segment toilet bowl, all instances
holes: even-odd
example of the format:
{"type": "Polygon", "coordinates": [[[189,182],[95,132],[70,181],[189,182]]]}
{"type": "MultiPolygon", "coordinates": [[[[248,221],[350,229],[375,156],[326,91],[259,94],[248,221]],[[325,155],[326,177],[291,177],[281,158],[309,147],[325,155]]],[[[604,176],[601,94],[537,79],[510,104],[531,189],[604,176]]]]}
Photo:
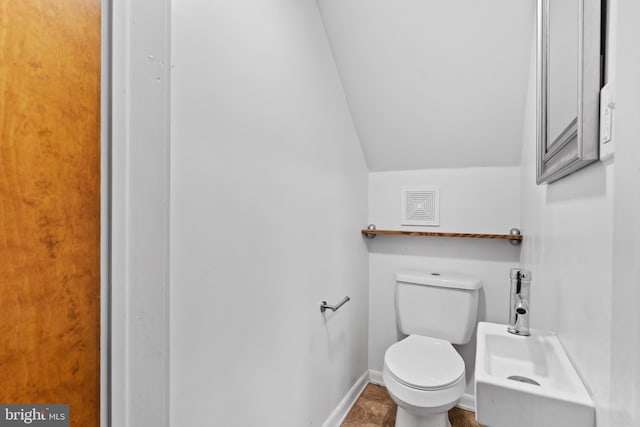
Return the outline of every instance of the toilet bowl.
{"type": "Polygon", "coordinates": [[[390,395],[398,406],[395,427],[451,427],[447,412],[458,403],[466,388],[465,363],[452,344],[466,344],[472,336],[477,320],[478,293],[481,288],[481,280],[461,274],[414,270],[398,272],[396,278],[395,306],[398,330],[408,337],[388,347],[384,355],[383,380],[390,395]]]}
{"type": "Polygon", "coordinates": [[[464,361],[449,342],[443,340],[416,335],[412,335],[388,348],[384,357],[383,380],[391,397],[398,406],[395,427],[451,427],[448,418],[448,411],[456,405],[466,388],[464,361]]]}

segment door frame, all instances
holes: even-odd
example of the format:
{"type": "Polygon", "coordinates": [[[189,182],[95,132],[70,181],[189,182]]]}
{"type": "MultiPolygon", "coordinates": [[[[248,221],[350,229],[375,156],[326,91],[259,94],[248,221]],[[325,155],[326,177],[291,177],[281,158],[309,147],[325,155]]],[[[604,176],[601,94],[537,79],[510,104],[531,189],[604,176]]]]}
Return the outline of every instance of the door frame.
{"type": "Polygon", "coordinates": [[[110,123],[111,111],[111,68],[111,0],[101,0],[101,87],[100,110],[101,114],[100,129],[100,148],[101,152],[100,173],[100,186],[101,190],[100,199],[100,426],[105,427],[110,426],[110,350],[111,339],[110,334],[110,292],[111,286],[110,275],[111,241],[110,237],[111,227],[111,187],[110,183],[111,175],[111,127],[110,123]]]}
{"type": "Polygon", "coordinates": [[[170,191],[170,0],[101,0],[103,4],[103,129],[103,245],[103,321],[102,336],[104,368],[102,373],[102,425],[124,427],[169,426],[169,237],[170,191]]]}

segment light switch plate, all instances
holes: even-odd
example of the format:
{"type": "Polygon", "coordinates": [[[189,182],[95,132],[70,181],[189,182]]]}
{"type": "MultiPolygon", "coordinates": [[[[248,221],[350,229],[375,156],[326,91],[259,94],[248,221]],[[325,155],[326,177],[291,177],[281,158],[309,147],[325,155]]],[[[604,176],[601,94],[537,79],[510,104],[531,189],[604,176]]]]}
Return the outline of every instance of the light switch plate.
{"type": "Polygon", "coordinates": [[[613,128],[615,105],[613,94],[613,89],[611,84],[607,84],[601,89],[600,98],[600,160],[603,161],[613,157],[614,153],[613,128]]]}

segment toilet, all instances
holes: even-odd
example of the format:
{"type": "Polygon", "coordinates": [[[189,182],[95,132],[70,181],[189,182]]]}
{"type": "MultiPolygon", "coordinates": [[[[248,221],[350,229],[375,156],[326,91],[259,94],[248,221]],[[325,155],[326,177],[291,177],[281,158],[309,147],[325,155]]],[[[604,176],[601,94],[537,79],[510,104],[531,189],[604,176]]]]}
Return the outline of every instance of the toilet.
{"type": "Polygon", "coordinates": [[[482,285],[480,279],[462,274],[413,270],[397,272],[396,276],[395,303],[398,330],[408,337],[388,347],[384,357],[383,381],[390,395],[397,405],[396,427],[451,427],[447,412],[458,403],[466,388],[465,363],[452,344],[464,344],[470,341],[476,326],[479,291],[482,285]]]}

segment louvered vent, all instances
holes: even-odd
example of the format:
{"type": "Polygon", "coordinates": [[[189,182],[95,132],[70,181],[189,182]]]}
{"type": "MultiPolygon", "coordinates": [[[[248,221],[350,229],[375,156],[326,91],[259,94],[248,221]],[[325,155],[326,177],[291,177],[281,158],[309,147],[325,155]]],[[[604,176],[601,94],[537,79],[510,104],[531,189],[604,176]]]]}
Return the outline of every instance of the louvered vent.
{"type": "Polygon", "coordinates": [[[419,187],[402,187],[402,214],[401,225],[414,225],[439,226],[439,186],[423,186],[419,187]]]}

